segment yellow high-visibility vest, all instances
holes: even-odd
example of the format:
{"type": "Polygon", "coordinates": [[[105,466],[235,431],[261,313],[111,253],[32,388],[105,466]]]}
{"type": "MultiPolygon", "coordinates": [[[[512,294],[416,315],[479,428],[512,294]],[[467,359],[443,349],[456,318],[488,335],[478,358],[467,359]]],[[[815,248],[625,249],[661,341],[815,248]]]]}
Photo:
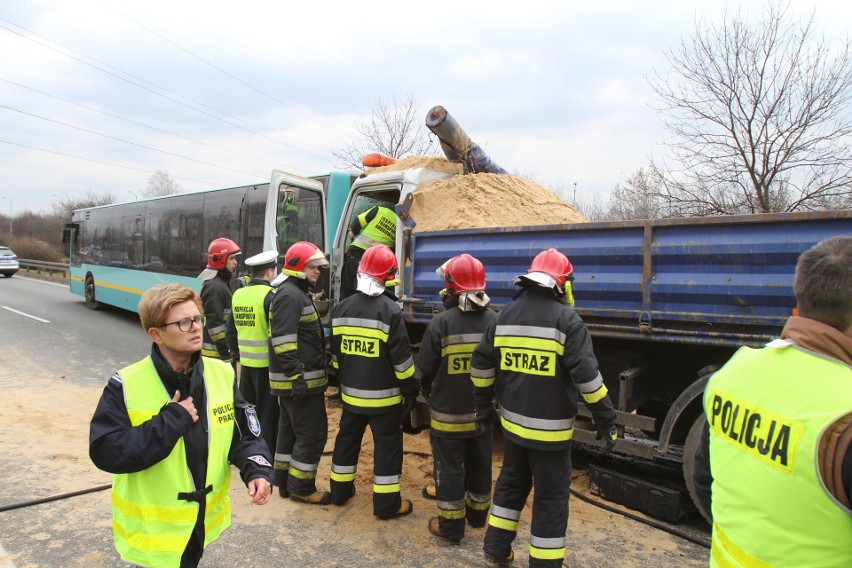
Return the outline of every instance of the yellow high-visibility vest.
{"type": "MultiPolygon", "coordinates": [[[[178,566],[197,520],[199,503],[179,498],[178,494],[205,489],[195,487],[187,462],[184,441],[180,438],[170,454],[157,464],[138,472],[114,475],[112,493],[113,523],[115,547],[124,561],[145,566],[178,566]]],[[[231,474],[228,457],[234,430],[233,368],[227,363],[202,357],[207,399],[206,413],[209,431],[206,487],[213,487],[205,496],[205,547],[216,539],[231,523],[229,493],[231,474]]],[[[149,357],[120,370],[124,395],[131,426],[139,426],[159,413],[161,408],[171,400],[149,357]]]]}
{"type": "Polygon", "coordinates": [[[777,340],[760,350],[741,348],[729,362],[711,378],[705,390],[704,401],[705,412],[710,428],[710,462],[713,475],[712,494],[713,530],[710,567],[829,567],[852,566],[852,511],[844,509],[825,488],[818,474],[820,438],[828,426],[852,410],[852,370],[844,363],[802,350],[783,340],[777,340]]]}

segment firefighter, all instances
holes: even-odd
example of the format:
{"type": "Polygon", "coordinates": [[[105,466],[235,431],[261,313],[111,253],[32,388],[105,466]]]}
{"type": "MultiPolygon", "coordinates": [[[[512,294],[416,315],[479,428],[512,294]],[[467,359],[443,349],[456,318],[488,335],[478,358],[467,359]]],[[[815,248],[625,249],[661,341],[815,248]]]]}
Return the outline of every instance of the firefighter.
{"type": "Polygon", "coordinates": [[[745,567],[852,566],[852,236],[837,236],[822,241],[800,256],[793,281],[798,313],[787,320],[779,338],[758,349],[743,347],[709,379],[704,392],[704,409],[707,422],[700,441],[694,473],[696,492],[705,511],[712,511],[710,566],[745,567]]]}
{"type": "Polygon", "coordinates": [[[153,341],[149,356],[116,372],[108,381],[91,422],[89,454],[97,468],[113,474],[112,501],[115,547],[124,561],[138,565],[196,567],[205,548],[230,525],[230,462],[238,467],[253,504],[265,504],[270,497],[272,470],[270,453],[260,434],[260,427],[253,406],[246,403],[236,386],[233,369],[221,361],[200,356],[204,318],[200,300],[190,288],[177,284],[161,284],[144,292],[138,307],[142,326],[153,341]]]}
{"type": "Polygon", "coordinates": [[[438,516],[430,519],[428,527],[432,534],[457,544],[465,534],[465,520],[476,528],[484,526],[491,501],[491,461],[493,440],[492,423],[476,423],[474,391],[470,376],[470,356],[496,313],[487,308],[490,300],[486,293],[486,275],[482,263],[468,253],[448,260],[438,271],[446,287],[440,292],[445,309],[429,323],[422,341],[418,359],[421,376],[421,391],[430,404],[430,438],[434,462],[438,516]]]}
{"type": "Polygon", "coordinates": [[[203,331],[202,355],[231,362],[236,367],[226,340],[226,323],[230,315],[233,290],[231,281],[237,265],[237,255],[241,254],[241,248],[233,241],[226,238],[216,238],[209,244],[207,268],[197,276],[203,281],[200,294],[207,323],[203,331]]]}
{"type": "Polygon", "coordinates": [[[527,274],[518,276],[513,282],[521,288],[513,301],[504,307],[494,319],[474,351],[471,361],[471,377],[475,388],[477,420],[490,421],[494,408],[495,389],[503,435],[504,459],[495,488],[483,547],[486,557],[498,563],[509,563],[514,557],[511,545],[516,535],[521,511],[531,490],[535,484],[529,552],[529,566],[561,566],[565,554],[571,462],[571,439],[580,396],[592,413],[599,437],[604,439],[608,451],[616,443],[615,413],[593,352],[591,339],[585,324],[569,305],[573,303],[571,287],[573,269],[568,259],[555,248],[540,252],[533,260],[527,274]]]}
{"type": "Polygon", "coordinates": [[[342,274],[340,299],[344,299],[351,295],[355,292],[357,280],[357,271],[360,261],[366,250],[380,243],[394,249],[396,237],[396,215],[394,211],[387,207],[376,205],[354,218],[350,225],[349,234],[351,242],[344,259],[342,274]]]}
{"type": "Polygon", "coordinates": [[[277,442],[274,459],[275,475],[274,480],[282,497],[309,504],[325,505],[330,502],[329,492],[317,490],[316,479],[319,462],[327,440],[327,415],[324,396],[327,384],[325,345],[322,325],[310,292],[320,277],[320,270],[329,264],[322,251],[310,242],[301,241],[295,243],[286,251],[284,265],[281,272],[271,283],[277,287],[273,295],[269,313],[270,336],[269,355],[269,381],[272,395],[279,397],[279,420],[277,442]]]}
{"type": "Polygon", "coordinates": [[[271,303],[273,290],[270,282],[276,275],[276,263],[278,255],[277,250],[269,250],[245,259],[245,264],[251,272],[251,277],[246,286],[241,287],[233,293],[231,315],[227,323],[226,335],[231,353],[236,355],[235,360],[240,363],[240,377],[239,386],[246,400],[257,408],[263,438],[270,449],[275,450],[278,429],[279,409],[277,397],[272,396],[269,383],[269,334],[268,315],[271,303]]]}
{"type": "Polygon", "coordinates": [[[390,288],[398,283],[395,278],[399,268],[393,250],[384,245],[377,245],[366,251],[358,267],[356,293],[339,303],[333,310],[331,336],[332,365],[338,370],[343,408],[334,448],[330,478],[332,501],[340,506],[355,494],[354,484],[362,440],[366,427],[370,426],[374,443],[373,514],[381,519],[389,519],[410,514],[413,510],[412,501],[401,498],[400,484],[403,456],[401,414],[414,407],[418,391],[414,375],[415,369],[408,337],[402,313],[390,288]]]}

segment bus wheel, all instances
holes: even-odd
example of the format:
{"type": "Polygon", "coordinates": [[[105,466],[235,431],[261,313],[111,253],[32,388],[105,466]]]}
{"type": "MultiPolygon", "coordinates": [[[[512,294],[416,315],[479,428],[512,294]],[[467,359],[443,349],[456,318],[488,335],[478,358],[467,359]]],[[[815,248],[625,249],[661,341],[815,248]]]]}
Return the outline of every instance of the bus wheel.
{"type": "Polygon", "coordinates": [[[93,278],[91,275],[87,275],[85,282],[85,298],[86,306],[90,309],[94,310],[98,310],[100,306],[99,302],[96,300],[95,283],[93,278]]]}
{"type": "Polygon", "coordinates": [[[692,500],[698,510],[707,522],[712,524],[712,520],[709,511],[705,511],[698,497],[693,480],[693,474],[695,467],[695,459],[702,431],[706,424],[706,419],[703,413],[697,417],[690,429],[683,447],[683,474],[687,489],[692,500]]]}

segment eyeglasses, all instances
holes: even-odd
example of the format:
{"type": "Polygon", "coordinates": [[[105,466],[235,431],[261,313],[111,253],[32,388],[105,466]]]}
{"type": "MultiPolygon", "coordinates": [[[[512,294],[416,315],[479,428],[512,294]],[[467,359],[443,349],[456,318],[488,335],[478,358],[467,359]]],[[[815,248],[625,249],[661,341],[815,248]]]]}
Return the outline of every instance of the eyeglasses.
{"type": "Polygon", "coordinates": [[[158,327],[166,327],[170,325],[176,325],[181,332],[191,332],[193,324],[197,324],[200,327],[204,327],[206,323],[206,315],[198,315],[192,318],[184,318],[178,321],[166,323],[158,327]]]}

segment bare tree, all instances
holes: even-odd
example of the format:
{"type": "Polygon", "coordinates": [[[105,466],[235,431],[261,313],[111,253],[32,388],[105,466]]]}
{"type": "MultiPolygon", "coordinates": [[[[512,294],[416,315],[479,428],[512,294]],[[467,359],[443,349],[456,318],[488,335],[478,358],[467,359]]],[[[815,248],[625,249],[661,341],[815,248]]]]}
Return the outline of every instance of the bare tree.
{"type": "Polygon", "coordinates": [[[82,208],[92,207],[110,204],[116,202],[115,196],[112,192],[97,193],[90,189],[85,191],[82,195],[72,196],[67,193],[63,195],[54,195],[51,205],[55,215],[65,221],[70,221],[74,210],[82,208]]]}
{"type": "Polygon", "coordinates": [[[605,219],[611,221],[637,219],[652,219],[670,216],[674,214],[664,195],[665,180],[663,175],[653,163],[648,169],[640,168],[634,172],[622,183],[618,184],[608,198],[605,219]]]}
{"type": "Polygon", "coordinates": [[[365,154],[377,152],[399,159],[409,156],[431,156],[438,155],[437,145],[433,143],[425,126],[425,114],[418,111],[418,103],[414,95],[408,94],[405,100],[400,102],[394,96],[389,103],[380,99],[373,110],[370,121],[356,124],[356,129],[361,137],[360,141],[347,143],[343,148],[333,150],[332,154],[341,161],[343,167],[362,168],[362,159],[365,154]]]}
{"type": "Polygon", "coordinates": [[[165,169],[159,169],[149,177],[145,189],[142,193],[142,197],[156,197],[176,194],[182,191],[181,185],[172,178],[165,169]]]}
{"type": "Polygon", "coordinates": [[[749,26],[742,12],[726,15],[718,25],[698,19],[694,31],[679,47],[666,53],[668,67],[649,81],[660,101],[659,111],[672,139],[669,146],[670,158],[679,164],[679,171],[667,172],[660,191],[675,215],[698,215],[755,213],[852,207],[852,113],[848,112],[852,94],[852,70],[848,40],[838,52],[832,52],[824,39],[814,39],[813,14],[806,22],[788,23],[788,4],[780,5],[771,0],[764,8],[762,20],[749,26]]]}

